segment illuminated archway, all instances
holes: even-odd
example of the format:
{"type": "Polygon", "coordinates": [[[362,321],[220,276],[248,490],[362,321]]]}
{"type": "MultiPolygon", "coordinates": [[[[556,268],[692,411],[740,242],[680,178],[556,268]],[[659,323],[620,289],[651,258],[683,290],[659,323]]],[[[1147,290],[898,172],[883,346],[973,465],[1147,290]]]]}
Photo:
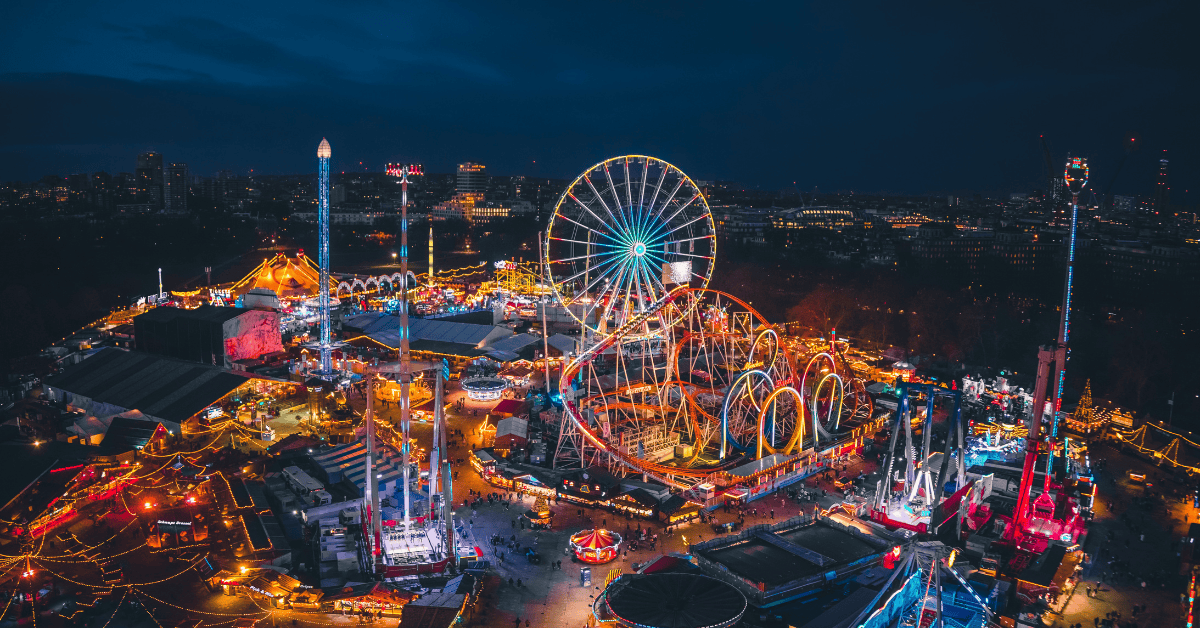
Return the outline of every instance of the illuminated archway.
{"type": "Polygon", "coordinates": [[[803,444],[804,424],[804,406],[802,396],[794,387],[785,386],[776,389],[765,399],[759,413],[758,422],[758,459],[762,458],[764,449],[773,454],[782,451],[785,455],[793,452],[797,446],[803,444]],[[768,411],[775,406],[776,398],[785,393],[791,395],[795,401],[797,414],[796,421],[796,426],[788,442],[782,450],[777,450],[765,443],[765,423],[768,411]]]}

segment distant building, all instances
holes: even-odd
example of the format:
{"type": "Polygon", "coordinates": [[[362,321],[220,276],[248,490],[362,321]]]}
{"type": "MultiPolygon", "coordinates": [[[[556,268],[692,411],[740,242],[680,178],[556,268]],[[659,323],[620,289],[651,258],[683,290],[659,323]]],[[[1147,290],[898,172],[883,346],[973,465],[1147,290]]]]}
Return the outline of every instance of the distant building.
{"type": "Polygon", "coordinates": [[[1163,150],[1163,158],[1159,160],[1159,171],[1156,177],[1154,193],[1154,210],[1157,212],[1166,212],[1170,202],[1168,173],[1169,167],[1169,160],[1165,158],[1166,150],[1163,150]]]}
{"type": "Polygon", "coordinates": [[[482,195],[487,191],[488,183],[488,176],[485,171],[486,167],[484,165],[472,162],[458,164],[456,194],[477,194],[482,195]]]}
{"type": "Polygon", "coordinates": [[[953,224],[942,222],[928,222],[920,225],[907,228],[912,237],[906,242],[910,259],[918,266],[950,265],[968,273],[976,273],[992,267],[1008,271],[1030,271],[1045,270],[1060,263],[1063,249],[1060,241],[1039,240],[1037,236],[1013,227],[996,230],[960,231],[953,224]]]}
{"type": "Polygon", "coordinates": [[[175,213],[186,213],[189,188],[189,176],[187,164],[173,163],[165,169],[163,198],[165,211],[175,213]]]}
{"type": "Polygon", "coordinates": [[[765,244],[765,236],[772,224],[772,218],[766,210],[744,208],[737,206],[717,206],[711,208],[716,234],[721,240],[734,241],[742,243],[765,244]]]}
{"type": "Polygon", "coordinates": [[[347,201],[347,186],[344,184],[335,184],[331,186],[330,195],[330,203],[334,206],[342,205],[347,201]]]}
{"type": "Polygon", "coordinates": [[[163,199],[163,163],[161,154],[153,151],[144,153],[138,155],[137,160],[136,176],[138,192],[156,209],[162,207],[163,199]]]}
{"type": "MultiPolygon", "coordinates": [[[[369,226],[373,225],[375,221],[385,217],[385,212],[357,211],[330,211],[330,225],[364,225],[369,226]]],[[[304,211],[302,212],[293,212],[292,218],[296,220],[301,220],[312,223],[317,221],[317,211],[304,211]]]]}
{"type": "Polygon", "coordinates": [[[512,201],[484,201],[481,193],[467,193],[457,194],[451,199],[436,205],[430,209],[430,218],[435,221],[458,220],[484,224],[512,217],[533,216],[537,210],[531,202],[522,200],[512,201]]]}
{"type": "Polygon", "coordinates": [[[803,207],[779,211],[772,219],[774,226],[777,230],[824,229],[838,231],[863,226],[862,218],[850,209],[839,207],[813,207],[803,207]]]}

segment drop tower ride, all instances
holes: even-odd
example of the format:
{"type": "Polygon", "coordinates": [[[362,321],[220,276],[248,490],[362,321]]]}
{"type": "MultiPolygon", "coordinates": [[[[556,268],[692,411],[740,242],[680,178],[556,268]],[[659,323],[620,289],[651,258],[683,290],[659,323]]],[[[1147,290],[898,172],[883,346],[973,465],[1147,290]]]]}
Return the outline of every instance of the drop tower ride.
{"type": "Polygon", "coordinates": [[[322,377],[332,376],[332,370],[330,338],[329,249],[329,218],[330,169],[331,147],[327,139],[323,138],[318,147],[317,153],[319,164],[318,189],[319,202],[318,207],[318,218],[319,286],[318,295],[320,323],[320,372],[322,377]]]}

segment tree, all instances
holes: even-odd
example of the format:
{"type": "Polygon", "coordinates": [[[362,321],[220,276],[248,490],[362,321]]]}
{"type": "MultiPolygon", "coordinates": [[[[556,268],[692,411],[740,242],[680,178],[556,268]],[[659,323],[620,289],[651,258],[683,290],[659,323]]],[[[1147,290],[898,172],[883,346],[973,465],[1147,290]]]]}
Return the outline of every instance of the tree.
{"type": "Polygon", "coordinates": [[[794,322],[825,334],[836,328],[858,309],[856,300],[849,289],[822,284],[802,298],[801,301],[787,310],[787,322],[794,322]]]}

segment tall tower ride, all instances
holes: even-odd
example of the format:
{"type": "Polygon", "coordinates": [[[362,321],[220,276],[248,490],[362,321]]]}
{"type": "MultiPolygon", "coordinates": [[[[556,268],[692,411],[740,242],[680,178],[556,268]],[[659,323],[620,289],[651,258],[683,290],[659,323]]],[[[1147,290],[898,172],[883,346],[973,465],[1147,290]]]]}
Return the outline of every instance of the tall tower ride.
{"type": "Polygon", "coordinates": [[[408,241],[407,196],[408,176],[412,170],[413,174],[421,174],[407,165],[396,167],[389,164],[387,170],[388,174],[400,177],[402,190],[401,243],[400,249],[401,279],[401,293],[399,301],[400,329],[400,405],[401,417],[404,511],[404,525],[406,532],[411,526],[411,502],[410,485],[411,463],[410,428],[410,387],[412,379],[410,347],[410,327],[407,297],[408,286],[408,241]]]}
{"type": "Polygon", "coordinates": [[[1065,380],[1065,368],[1068,356],[1069,328],[1075,254],[1079,195],[1088,182],[1088,167],[1086,158],[1068,156],[1063,182],[1072,195],[1070,222],[1067,244],[1067,262],[1063,301],[1060,313],[1060,325],[1054,346],[1040,346],[1029,429],[1026,441],[1026,452],[1017,504],[1013,512],[1012,524],[1005,532],[1006,537],[1019,541],[1032,520],[1032,487],[1038,455],[1046,454],[1048,458],[1042,493],[1048,490],[1053,464],[1054,449],[1052,441],[1057,437],[1057,414],[1060,409],[1065,380]],[[1051,402],[1050,426],[1046,433],[1042,432],[1042,422],[1047,401],[1051,402]]]}
{"type": "Polygon", "coordinates": [[[319,289],[320,327],[320,368],[322,376],[329,376],[332,372],[330,337],[329,252],[329,207],[331,146],[324,137],[319,145],[317,152],[319,164],[318,191],[319,200],[318,211],[319,289]]]}
{"type": "Polygon", "coordinates": [[[1060,324],[1057,339],[1057,345],[1063,358],[1055,361],[1053,409],[1051,436],[1057,437],[1057,413],[1061,408],[1062,396],[1064,392],[1066,357],[1069,353],[1064,352],[1069,342],[1071,301],[1073,284],[1073,273],[1075,261],[1079,194],[1087,184],[1089,170],[1086,157],[1069,157],[1064,174],[1064,181],[1072,196],[1070,223],[1067,244],[1067,262],[1063,301],[1060,313],[1060,324]]]}

